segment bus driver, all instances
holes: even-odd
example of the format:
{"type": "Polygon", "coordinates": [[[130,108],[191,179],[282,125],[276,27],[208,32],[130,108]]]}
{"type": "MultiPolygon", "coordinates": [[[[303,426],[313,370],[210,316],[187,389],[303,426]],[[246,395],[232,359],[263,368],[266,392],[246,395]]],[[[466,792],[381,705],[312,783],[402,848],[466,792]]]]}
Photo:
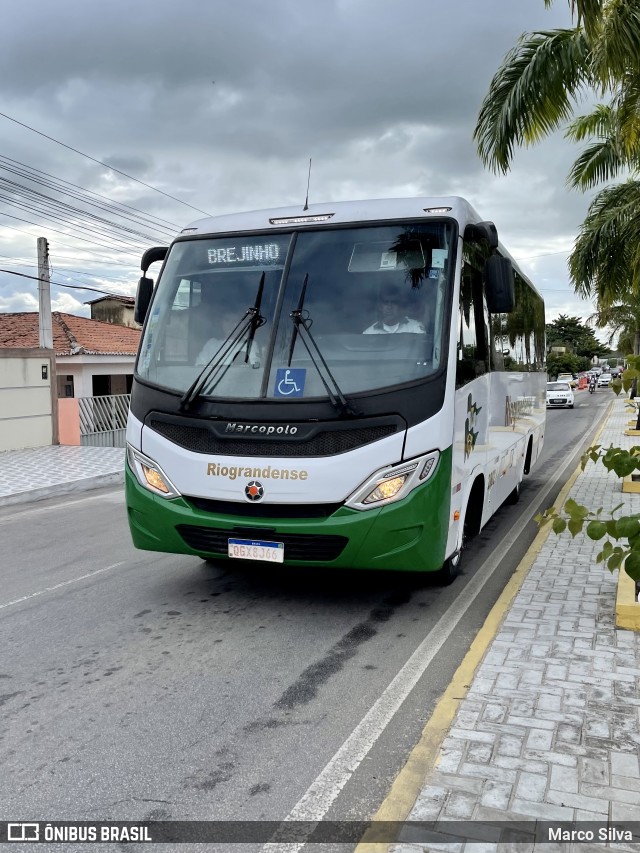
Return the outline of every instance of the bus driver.
{"type": "MultiPolygon", "coordinates": [[[[225,355],[223,359],[224,365],[233,363],[240,364],[245,361],[248,341],[248,330],[232,347],[230,341],[225,342],[230,335],[233,341],[232,332],[239,323],[243,316],[241,312],[237,312],[226,306],[219,313],[218,317],[221,334],[208,340],[201,349],[196,359],[196,366],[206,365],[221,348],[225,355]]],[[[254,340],[250,348],[248,361],[251,366],[256,368],[260,366],[260,349],[254,340]]]]}
{"type": "Polygon", "coordinates": [[[363,334],[379,334],[410,333],[425,334],[425,328],[421,323],[414,319],[407,317],[404,311],[404,300],[399,286],[390,286],[381,291],[379,303],[379,320],[364,330],[363,334]]]}

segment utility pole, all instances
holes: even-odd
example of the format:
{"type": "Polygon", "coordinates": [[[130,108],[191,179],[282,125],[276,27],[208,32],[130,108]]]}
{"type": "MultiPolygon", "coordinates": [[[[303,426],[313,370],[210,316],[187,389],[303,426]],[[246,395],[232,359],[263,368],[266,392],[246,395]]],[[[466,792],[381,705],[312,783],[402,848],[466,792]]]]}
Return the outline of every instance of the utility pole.
{"type": "Polygon", "coordinates": [[[39,304],[39,347],[46,349],[53,349],[53,343],[49,266],[49,253],[48,242],[46,238],[37,238],[38,266],[38,276],[39,282],[38,286],[39,304]]]}

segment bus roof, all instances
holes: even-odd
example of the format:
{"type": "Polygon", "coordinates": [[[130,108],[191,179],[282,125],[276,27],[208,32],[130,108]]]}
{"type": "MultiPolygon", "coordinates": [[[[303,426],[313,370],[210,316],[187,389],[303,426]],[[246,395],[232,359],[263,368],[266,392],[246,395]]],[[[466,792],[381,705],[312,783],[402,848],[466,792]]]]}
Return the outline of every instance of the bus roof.
{"type": "MultiPolygon", "coordinates": [[[[309,204],[306,209],[301,205],[219,215],[196,220],[182,230],[178,236],[235,233],[249,231],[279,230],[293,226],[297,227],[322,223],[331,224],[345,224],[357,222],[370,222],[400,219],[437,218],[448,217],[457,220],[461,235],[467,225],[484,221],[466,199],[457,196],[435,197],[423,197],[389,198],[309,204]]],[[[510,259],[520,274],[533,286],[529,278],[524,274],[500,240],[500,252],[510,259]]]]}
{"type": "Polygon", "coordinates": [[[411,197],[405,198],[331,202],[311,204],[305,209],[300,205],[229,214],[198,219],[180,233],[196,233],[200,234],[234,232],[282,228],[291,225],[305,224],[306,219],[311,225],[310,217],[324,217],[320,221],[336,224],[404,218],[431,217],[441,217],[445,215],[458,221],[462,229],[470,222],[478,222],[482,219],[465,199],[458,197],[411,197]]]}

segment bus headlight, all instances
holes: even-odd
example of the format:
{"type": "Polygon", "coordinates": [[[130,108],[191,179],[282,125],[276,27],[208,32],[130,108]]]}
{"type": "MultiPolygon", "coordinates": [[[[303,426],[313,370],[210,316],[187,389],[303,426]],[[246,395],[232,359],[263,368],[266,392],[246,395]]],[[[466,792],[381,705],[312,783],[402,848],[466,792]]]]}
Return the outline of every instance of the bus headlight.
{"type": "Polygon", "coordinates": [[[403,498],[411,491],[428,480],[435,472],[439,458],[439,451],[433,451],[418,458],[380,470],[373,475],[347,499],[346,505],[355,509],[364,510],[385,505],[403,498]]]}
{"type": "Polygon", "coordinates": [[[135,475],[138,481],[143,487],[164,498],[174,498],[179,496],[180,494],[157,463],[139,451],[135,450],[131,445],[127,445],[127,456],[130,468],[135,475]]]}

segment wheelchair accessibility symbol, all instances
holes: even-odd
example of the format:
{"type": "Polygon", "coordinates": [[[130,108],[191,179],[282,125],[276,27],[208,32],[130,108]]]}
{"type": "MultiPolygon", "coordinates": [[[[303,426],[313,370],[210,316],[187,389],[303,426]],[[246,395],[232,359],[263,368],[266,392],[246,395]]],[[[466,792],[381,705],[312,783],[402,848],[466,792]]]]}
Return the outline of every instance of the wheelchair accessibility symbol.
{"type": "Polygon", "coordinates": [[[279,368],[276,374],[274,396],[279,397],[300,397],[303,395],[306,376],[306,368],[279,368]]]}

